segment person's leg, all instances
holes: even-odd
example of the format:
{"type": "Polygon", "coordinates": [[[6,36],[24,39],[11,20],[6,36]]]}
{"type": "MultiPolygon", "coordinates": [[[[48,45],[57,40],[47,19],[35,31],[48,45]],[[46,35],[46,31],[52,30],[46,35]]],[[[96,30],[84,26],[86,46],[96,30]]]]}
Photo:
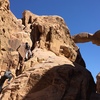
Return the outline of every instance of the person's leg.
{"type": "Polygon", "coordinates": [[[25,61],[28,60],[28,51],[27,52],[26,50],[25,61]]]}
{"type": "Polygon", "coordinates": [[[30,59],[33,55],[31,50],[29,50],[29,57],[30,59]]]}

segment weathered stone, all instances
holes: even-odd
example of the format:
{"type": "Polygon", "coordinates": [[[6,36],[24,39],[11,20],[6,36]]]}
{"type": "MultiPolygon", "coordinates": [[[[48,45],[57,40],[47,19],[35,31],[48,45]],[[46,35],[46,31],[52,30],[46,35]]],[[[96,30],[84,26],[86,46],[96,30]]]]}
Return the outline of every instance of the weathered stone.
{"type": "Polygon", "coordinates": [[[9,4],[9,0],[0,0],[0,10],[9,10],[10,9],[9,4]]]}
{"type": "Polygon", "coordinates": [[[75,43],[80,43],[89,42],[93,39],[92,38],[93,35],[86,32],[82,32],[84,33],[75,34],[77,35],[72,36],[72,40],[73,39],[75,43]]]}
{"type": "MultiPolygon", "coordinates": [[[[9,51],[10,55],[14,50],[16,50],[21,43],[26,42],[28,41],[30,45],[32,45],[31,38],[30,40],[30,35],[29,33],[25,33],[23,30],[24,26],[22,25],[22,21],[21,19],[17,19],[10,10],[9,5],[9,0],[0,0],[0,42],[1,40],[0,49],[0,63],[1,61],[0,65],[4,67],[4,69],[6,69],[6,65],[8,65],[4,62],[11,63],[7,60],[7,56],[9,56],[8,53],[9,51]],[[5,61],[6,60],[8,61],[5,61]],[[4,65],[1,65],[2,64],[4,65]]],[[[17,54],[16,58],[18,56],[17,54]]],[[[3,70],[2,67],[1,70],[3,70]]]]}
{"type": "MultiPolygon", "coordinates": [[[[39,46],[41,48],[45,48],[54,52],[55,54],[60,55],[60,49],[62,48],[60,48],[62,44],[70,45],[69,48],[73,49],[72,52],[73,56],[74,54],[74,58],[72,57],[70,57],[72,61],[75,61],[76,57],[76,53],[75,48],[77,48],[77,47],[72,40],[70,36],[69,30],[64,21],[63,18],[62,18],[59,16],[34,16],[33,14],[29,14],[31,17],[33,22],[31,22],[32,25],[31,26],[32,30],[30,34],[31,34],[32,44],[33,42],[32,49],[36,48],[35,47],[35,45],[38,40],[39,46]],[[36,20],[33,19],[35,18],[36,20]]],[[[28,15],[28,13],[30,12],[26,11],[26,15],[28,15]]],[[[27,18],[27,16],[23,16],[25,17],[26,20],[27,18]]],[[[28,24],[28,22],[23,22],[26,23],[28,24]]],[[[64,51],[63,53],[65,53],[64,51]]]]}
{"type": "MultiPolygon", "coordinates": [[[[60,59],[58,60],[56,55],[49,57],[51,54],[48,53],[48,58],[45,58],[44,56],[44,62],[38,63],[36,64],[31,68],[26,71],[15,79],[7,88],[3,90],[3,94],[1,98],[16,98],[15,100],[18,98],[20,98],[20,100],[33,100],[33,99],[37,100],[41,100],[41,98],[42,96],[42,99],[55,100],[66,100],[64,99],[71,100],[79,100],[83,99],[85,100],[89,100],[91,94],[96,92],[95,88],[95,84],[91,75],[90,72],[85,69],[86,68],[81,67],[78,65],[77,64],[73,65],[68,59],[64,58],[66,62],[66,64],[62,65],[62,60],[63,62],[62,57],[58,58],[60,59]],[[10,95],[6,95],[10,93],[10,95]],[[56,62],[55,60],[56,58],[56,62]],[[59,65],[60,63],[61,65],[59,65]],[[13,93],[13,97],[12,95],[13,93]],[[58,63],[59,61],[59,64],[58,63]],[[89,78],[86,78],[87,77],[89,78]],[[16,92],[17,91],[19,92],[16,92]]],[[[39,56],[39,52],[37,51],[38,56],[39,56]]]]}
{"type": "Polygon", "coordinates": [[[26,26],[25,27],[29,26],[27,25],[30,24],[35,20],[36,20],[37,15],[34,14],[27,10],[26,9],[23,13],[22,24],[26,26]]]}

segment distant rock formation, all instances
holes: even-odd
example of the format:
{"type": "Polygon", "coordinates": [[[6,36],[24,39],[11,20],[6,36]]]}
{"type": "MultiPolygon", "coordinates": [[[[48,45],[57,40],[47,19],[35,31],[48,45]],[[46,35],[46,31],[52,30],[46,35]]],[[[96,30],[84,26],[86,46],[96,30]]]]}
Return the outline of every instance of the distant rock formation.
{"type": "Polygon", "coordinates": [[[10,10],[9,5],[9,0],[0,0],[0,27],[0,39],[1,43],[0,64],[0,71],[3,70],[7,70],[5,69],[9,66],[6,66],[11,64],[11,70],[12,72],[15,76],[15,78],[8,86],[6,82],[5,82],[2,93],[0,95],[0,100],[43,100],[76,100],[100,100],[100,95],[96,93],[96,86],[93,78],[91,74],[86,68],[85,63],[77,46],[74,42],[70,35],[70,34],[69,30],[64,21],[64,19],[59,16],[40,16],[36,15],[29,11],[24,11],[23,14],[23,18],[21,19],[17,19],[10,10]],[[25,68],[23,72],[21,74],[17,76],[15,75],[15,71],[18,65],[20,50],[18,53],[17,48],[22,44],[26,42],[28,42],[30,45],[34,56],[23,64],[24,68],[25,68]]]}
{"type": "Polygon", "coordinates": [[[100,46],[100,30],[97,31],[93,34],[91,34],[87,32],[80,33],[73,36],[72,35],[72,39],[73,39],[75,43],[81,43],[88,42],[92,42],[92,43],[97,45],[100,46]]]}

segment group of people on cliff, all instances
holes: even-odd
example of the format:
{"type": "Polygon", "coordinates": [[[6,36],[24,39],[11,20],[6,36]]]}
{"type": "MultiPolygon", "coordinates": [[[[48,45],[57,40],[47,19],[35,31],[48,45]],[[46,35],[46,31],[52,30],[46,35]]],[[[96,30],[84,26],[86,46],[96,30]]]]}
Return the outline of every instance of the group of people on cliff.
{"type": "MultiPolygon", "coordinates": [[[[26,50],[26,53],[25,53],[25,58],[22,57],[21,54],[19,53],[19,62],[18,62],[18,65],[16,69],[16,73],[15,72],[16,76],[20,75],[22,72],[23,63],[31,58],[33,56],[33,53],[32,53],[30,45],[28,44],[28,42],[25,43],[25,50],[26,50]],[[19,68],[18,67],[19,66],[19,68]],[[19,66],[20,65],[20,66],[19,66]]],[[[8,84],[9,84],[12,78],[14,78],[14,76],[10,70],[10,66],[9,65],[7,66],[7,70],[6,71],[2,71],[0,72],[1,78],[0,78],[0,93],[2,92],[3,89],[3,85],[6,80],[8,81],[8,84]],[[2,76],[1,73],[4,72],[2,76]]],[[[18,51],[18,48],[20,48],[21,45],[17,48],[18,51]]]]}

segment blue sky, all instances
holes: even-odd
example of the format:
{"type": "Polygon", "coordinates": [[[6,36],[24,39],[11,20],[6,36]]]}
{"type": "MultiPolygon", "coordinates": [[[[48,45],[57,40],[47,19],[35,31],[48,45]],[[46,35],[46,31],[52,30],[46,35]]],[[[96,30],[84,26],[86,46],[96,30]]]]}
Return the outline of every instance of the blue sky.
{"type": "MultiPolygon", "coordinates": [[[[22,13],[24,10],[28,10],[35,14],[40,15],[57,15],[62,17],[65,21],[67,26],[69,27],[70,33],[72,35],[82,32],[86,32],[93,33],[100,29],[100,0],[10,0],[10,8],[14,15],[18,18],[22,18],[22,13]]],[[[77,44],[80,48],[80,49],[82,56],[86,63],[87,67],[88,70],[91,71],[91,72],[93,76],[95,81],[96,81],[96,76],[100,71],[100,57],[99,53],[100,51],[100,47],[95,45],[90,42],[88,43],[81,43],[77,44]]]]}

